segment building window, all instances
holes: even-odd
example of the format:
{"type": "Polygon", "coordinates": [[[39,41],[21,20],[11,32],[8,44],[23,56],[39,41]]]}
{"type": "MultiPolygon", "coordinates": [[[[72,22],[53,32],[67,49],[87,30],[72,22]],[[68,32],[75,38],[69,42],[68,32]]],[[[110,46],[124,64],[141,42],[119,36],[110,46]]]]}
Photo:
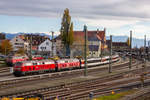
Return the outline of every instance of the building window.
{"type": "Polygon", "coordinates": [[[46,42],[46,45],[49,45],[49,42],[46,42]]]}

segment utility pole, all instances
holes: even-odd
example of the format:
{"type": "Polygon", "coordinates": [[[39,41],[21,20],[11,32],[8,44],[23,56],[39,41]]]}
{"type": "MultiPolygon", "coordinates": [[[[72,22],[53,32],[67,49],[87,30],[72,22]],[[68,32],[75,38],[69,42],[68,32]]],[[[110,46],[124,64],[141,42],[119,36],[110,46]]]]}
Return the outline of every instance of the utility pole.
{"type": "Polygon", "coordinates": [[[146,35],[144,35],[144,52],[146,56],[146,35]]]}
{"type": "Polygon", "coordinates": [[[87,47],[86,49],[87,45],[87,27],[88,26],[84,25],[84,29],[85,37],[85,43],[84,47],[85,47],[84,51],[85,55],[84,53],[85,59],[85,67],[84,76],[87,76],[87,47]]]}
{"type": "Polygon", "coordinates": [[[91,42],[92,44],[92,59],[93,57],[93,41],[91,42]]]}
{"type": "Polygon", "coordinates": [[[148,41],[148,60],[150,60],[149,54],[150,46],[150,41],[148,41]]]}
{"type": "Polygon", "coordinates": [[[54,40],[53,42],[54,36],[54,32],[52,30],[52,58],[54,56],[53,51],[54,53],[54,40]]]}
{"type": "Polygon", "coordinates": [[[7,45],[5,45],[5,55],[6,57],[6,53],[7,45]]]}
{"type": "MultiPolygon", "coordinates": [[[[146,35],[144,35],[144,48],[145,48],[145,50],[146,50],[146,35]]],[[[146,52],[146,51],[145,52],[146,52]]]]}
{"type": "Polygon", "coordinates": [[[110,50],[109,63],[109,73],[113,72],[112,71],[112,35],[110,35],[110,50]]]}
{"type": "Polygon", "coordinates": [[[31,33],[30,42],[30,60],[32,60],[32,35],[31,33]]]}
{"type": "Polygon", "coordinates": [[[145,55],[144,62],[144,67],[146,67],[146,34],[144,37],[144,57],[145,55]]]}
{"type": "Polygon", "coordinates": [[[132,31],[130,31],[130,58],[129,67],[131,70],[132,64],[132,31]]]}

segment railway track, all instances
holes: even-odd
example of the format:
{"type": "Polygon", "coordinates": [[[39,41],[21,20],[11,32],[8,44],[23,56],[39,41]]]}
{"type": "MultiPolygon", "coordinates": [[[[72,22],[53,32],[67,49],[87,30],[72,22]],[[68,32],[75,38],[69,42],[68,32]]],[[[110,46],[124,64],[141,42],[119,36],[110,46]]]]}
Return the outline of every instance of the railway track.
{"type": "Polygon", "coordinates": [[[10,72],[11,67],[3,67],[5,68],[0,68],[0,78],[5,78],[3,77],[11,76],[13,74],[11,73],[10,72]]]}
{"type": "MultiPolygon", "coordinates": [[[[83,75],[84,69],[81,69],[77,70],[67,71],[52,73],[45,74],[30,76],[20,77],[8,79],[2,80],[0,80],[0,89],[3,89],[11,87],[24,85],[31,84],[35,83],[40,80],[40,81],[43,80],[47,80],[45,81],[49,80],[62,79],[63,79],[71,77],[75,77],[83,75]]],[[[92,75],[92,74],[96,74],[100,72],[100,71],[104,71],[108,68],[104,67],[102,68],[98,67],[97,68],[93,68],[89,69],[91,68],[88,69],[88,73],[92,75]]],[[[114,68],[114,70],[120,69],[120,67],[123,67],[128,65],[128,63],[123,63],[125,64],[113,66],[114,68]]]]}
{"type": "MultiPolygon", "coordinates": [[[[61,85],[53,87],[51,87],[35,90],[19,93],[9,95],[5,95],[6,97],[10,97],[10,98],[15,96],[20,97],[25,97],[34,96],[36,94],[40,94],[44,96],[44,100],[54,100],[54,97],[55,99],[57,95],[59,96],[59,100],[64,100],[64,98],[69,98],[69,100],[77,100],[83,98],[87,98],[90,92],[92,92],[95,94],[93,95],[98,95],[110,93],[113,89],[116,93],[118,91],[122,91],[126,89],[128,89],[124,87],[129,87],[128,83],[132,83],[139,82],[139,76],[134,77],[130,78],[124,78],[124,74],[123,76],[121,73],[110,77],[100,78],[80,82],[65,84],[67,85],[61,85]]],[[[133,73],[137,74],[137,72],[136,70],[131,73],[133,73]]],[[[150,77],[148,78],[149,80],[150,78],[150,77]]],[[[139,72],[138,74],[140,74],[139,72]]]]}
{"type": "Polygon", "coordinates": [[[10,71],[10,67],[3,67],[5,68],[0,68],[0,73],[9,72],[10,71]]]}
{"type": "MultiPolygon", "coordinates": [[[[33,81],[38,80],[40,79],[37,77],[33,77],[30,76],[29,75],[28,80],[25,81],[29,81],[34,79],[35,80],[33,81]],[[30,77],[31,78],[29,78],[29,77],[30,77]]],[[[12,84],[11,80],[9,84],[8,82],[4,83],[3,86],[5,84],[6,87],[8,87],[8,86],[11,82],[11,86],[15,86],[16,84],[15,85],[16,81],[14,79],[14,84],[12,84]]],[[[60,75],[54,74],[55,78],[59,78],[57,77],[61,78],[63,78],[59,76],[60,75]]],[[[62,74],[61,74],[59,73],[62,77],[62,75],[63,74],[64,74],[64,76],[63,77],[66,78],[65,74],[63,73],[61,72],[62,74]]],[[[120,73],[120,75],[118,74],[120,76],[121,75],[127,74],[125,73],[120,73]]],[[[78,75],[78,74],[71,71],[70,74],[71,72],[75,74],[73,75],[78,75]]],[[[105,79],[106,78],[107,79],[109,77],[104,77],[101,79],[105,79]]],[[[114,76],[116,80],[117,79],[119,78],[116,78],[119,76],[114,76]]],[[[67,76],[71,76],[72,78],[72,76],[67,74],[67,76]]],[[[43,78],[46,78],[44,79],[48,78],[44,76],[43,78]]],[[[21,82],[17,80],[19,84],[21,82]]],[[[49,76],[51,75],[47,74],[49,78],[49,76]]],[[[21,77],[20,80],[23,80],[21,77]]],[[[101,80],[101,82],[103,81],[105,80],[101,80]]],[[[2,84],[0,85],[2,86],[2,84]]],[[[29,94],[31,94],[30,92],[29,94]]],[[[116,68],[117,68],[117,67],[116,66],[116,68]]],[[[90,69],[90,71],[91,71],[91,70],[90,69]]],[[[80,71],[80,73],[81,73],[81,72],[80,71]]],[[[83,72],[82,71],[82,73],[83,73],[83,72]]],[[[56,89],[56,88],[55,87],[55,89],[56,89]]],[[[41,90],[40,89],[40,91],[41,91],[41,90]]],[[[32,90],[32,92],[33,92],[33,91],[32,90]]],[[[18,95],[17,94],[17,96],[18,96],[18,95]]]]}

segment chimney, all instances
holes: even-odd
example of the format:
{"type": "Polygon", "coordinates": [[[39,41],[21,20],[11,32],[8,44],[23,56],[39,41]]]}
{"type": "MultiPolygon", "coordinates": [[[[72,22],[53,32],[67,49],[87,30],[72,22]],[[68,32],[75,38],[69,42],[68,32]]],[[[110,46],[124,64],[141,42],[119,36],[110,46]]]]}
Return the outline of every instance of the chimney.
{"type": "Polygon", "coordinates": [[[106,28],[104,28],[104,32],[106,32],[106,28]]]}
{"type": "Polygon", "coordinates": [[[97,29],[97,33],[99,33],[99,29],[97,29]]]}

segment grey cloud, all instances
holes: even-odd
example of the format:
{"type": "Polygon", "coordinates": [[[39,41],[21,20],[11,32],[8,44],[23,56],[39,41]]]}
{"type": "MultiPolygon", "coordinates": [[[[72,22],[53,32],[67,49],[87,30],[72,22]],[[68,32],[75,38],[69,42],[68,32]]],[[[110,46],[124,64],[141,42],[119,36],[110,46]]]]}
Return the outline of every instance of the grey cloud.
{"type": "Polygon", "coordinates": [[[67,0],[1,0],[0,3],[0,14],[3,15],[22,16],[26,16],[45,17],[59,17],[61,13],[62,14],[64,9],[69,7],[72,17],[80,17],[90,19],[96,18],[100,18],[104,16],[108,17],[107,18],[119,17],[142,18],[150,18],[150,12],[148,12],[148,8],[146,8],[146,12],[144,7],[150,5],[150,1],[148,0],[104,0],[106,1],[102,0],[67,0]]]}

